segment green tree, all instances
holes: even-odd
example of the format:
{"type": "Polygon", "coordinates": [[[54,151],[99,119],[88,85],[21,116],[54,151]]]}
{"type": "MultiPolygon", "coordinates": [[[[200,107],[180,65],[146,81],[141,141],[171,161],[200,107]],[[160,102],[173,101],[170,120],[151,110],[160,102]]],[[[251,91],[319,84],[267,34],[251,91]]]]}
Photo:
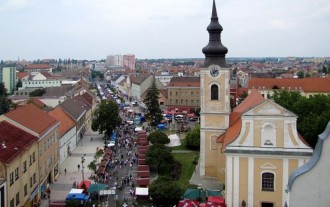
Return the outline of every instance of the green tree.
{"type": "Polygon", "coordinates": [[[0,82],[0,115],[1,115],[8,112],[10,109],[11,103],[12,103],[10,99],[7,98],[7,91],[5,87],[3,82],[0,82]]]}
{"type": "Polygon", "coordinates": [[[149,147],[149,148],[146,155],[146,161],[148,165],[153,168],[159,170],[164,167],[169,166],[174,162],[174,160],[173,156],[168,148],[161,144],[157,143],[153,145],[149,147]]]}
{"type": "Polygon", "coordinates": [[[182,191],[178,185],[169,178],[167,177],[159,177],[158,179],[153,182],[150,186],[149,192],[154,204],[157,206],[172,206],[177,204],[182,194],[182,191]]]}
{"type": "Polygon", "coordinates": [[[101,133],[105,132],[106,137],[111,135],[111,134],[115,128],[121,124],[122,120],[120,116],[119,115],[119,110],[118,105],[114,102],[110,100],[101,100],[101,103],[100,103],[98,108],[95,110],[91,128],[92,128],[93,131],[98,131],[101,133]]]}
{"type": "Polygon", "coordinates": [[[16,84],[16,90],[18,90],[18,88],[22,87],[22,81],[20,80],[18,80],[16,84]]]}
{"type": "Polygon", "coordinates": [[[200,127],[198,126],[196,127],[191,131],[186,134],[186,139],[185,144],[186,142],[186,147],[193,150],[199,150],[200,146],[200,127]]]}
{"type": "Polygon", "coordinates": [[[327,74],[328,74],[328,69],[324,64],[322,68],[322,73],[327,74]]]}
{"type": "Polygon", "coordinates": [[[159,91],[156,85],[156,82],[154,77],[150,87],[147,90],[146,99],[145,97],[144,103],[146,104],[147,108],[147,112],[146,116],[150,121],[151,126],[156,126],[162,119],[161,109],[160,109],[158,100],[159,98],[159,91]]]}
{"type": "Polygon", "coordinates": [[[304,71],[298,71],[297,74],[298,78],[304,78],[305,74],[304,71]]]}
{"type": "Polygon", "coordinates": [[[322,133],[330,119],[330,95],[315,95],[308,98],[303,96],[297,92],[290,92],[282,90],[275,92],[273,97],[275,102],[279,104],[285,108],[293,112],[298,116],[297,123],[297,129],[299,133],[303,136],[310,146],[314,148],[316,144],[318,139],[318,135],[322,133]]]}
{"type": "Polygon", "coordinates": [[[90,162],[87,166],[88,169],[94,171],[92,172],[96,173],[97,166],[96,165],[96,160],[94,160],[90,162]]]}
{"type": "Polygon", "coordinates": [[[170,140],[167,135],[162,132],[158,131],[153,131],[155,132],[150,133],[148,137],[147,136],[148,140],[149,141],[153,144],[159,143],[160,144],[166,144],[170,143],[170,140]]]}
{"type": "Polygon", "coordinates": [[[46,91],[46,90],[42,88],[43,89],[37,89],[29,93],[30,98],[31,97],[42,96],[46,91]]]}

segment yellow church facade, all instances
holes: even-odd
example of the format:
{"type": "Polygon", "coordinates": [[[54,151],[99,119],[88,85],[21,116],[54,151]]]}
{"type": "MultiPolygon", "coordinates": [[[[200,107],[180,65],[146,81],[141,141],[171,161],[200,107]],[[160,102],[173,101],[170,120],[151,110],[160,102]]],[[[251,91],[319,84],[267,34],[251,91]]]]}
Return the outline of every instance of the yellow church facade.
{"type": "Polygon", "coordinates": [[[298,133],[296,128],[297,116],[269,99],[265,99],[255,90],[238,106],[233,111],[230,107],[230,69],[226,63],[225,56],[228,50],[222,45],[220,35],[223,27],[218,23],[216,7],[213,0],[211,23],[207,28],[210,36],[208,45],[202,49],[205,56],[204,66],[200,70],[201,90],[200,88],[201,102],[200,122],[201,126],[200,137],[200,150],[199,171],[201,176],[208,178],[215,178],[220,182],[225,184],[225,198],[228,207],[238,207],[244,204],[249,207],[280,207],[284,206],[286,198],[285,190],[291,173],[309,160],[312,154],[312,150],[298,133]]]}

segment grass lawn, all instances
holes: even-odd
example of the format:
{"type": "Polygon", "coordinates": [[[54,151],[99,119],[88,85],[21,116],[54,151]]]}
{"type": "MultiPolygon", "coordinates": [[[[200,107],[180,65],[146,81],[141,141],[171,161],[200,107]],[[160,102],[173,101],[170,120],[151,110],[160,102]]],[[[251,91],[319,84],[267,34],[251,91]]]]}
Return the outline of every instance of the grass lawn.
{"type": "Polygon", "coordinates": [[[190,180],[195,169],[195,165],[193,164],[194,158],[197,153],[173,153],[174,158],[182,164],[181,175],[179,179],[180,180],[175,181],[180,187],[181,189],[186,190],[189,186],[189,188],[191,187],[189,183],[190,180]]]}

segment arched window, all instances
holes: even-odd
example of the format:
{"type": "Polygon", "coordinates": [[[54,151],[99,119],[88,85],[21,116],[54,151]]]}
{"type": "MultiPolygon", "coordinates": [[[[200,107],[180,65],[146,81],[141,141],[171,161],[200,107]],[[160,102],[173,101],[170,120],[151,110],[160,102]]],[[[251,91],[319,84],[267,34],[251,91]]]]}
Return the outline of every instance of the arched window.
{"type": "Polygon", "coordinates": [[[213,84],[211,87],[211,100],[218,100],[219,98],[219,90],[217,85],[213,84]]]}
{"type": "Polygon", "coordinates": [[[266,172],[262,174],[262,191],[274,191],[274,174],[270,172],[266,172]]]}

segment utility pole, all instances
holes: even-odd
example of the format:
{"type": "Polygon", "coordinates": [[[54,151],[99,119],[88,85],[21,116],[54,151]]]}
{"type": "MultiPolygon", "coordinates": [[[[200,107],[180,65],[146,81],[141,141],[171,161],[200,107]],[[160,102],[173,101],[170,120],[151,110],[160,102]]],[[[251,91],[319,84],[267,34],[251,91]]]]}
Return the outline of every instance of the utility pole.
{"type": "Polygon", "coordinates": [[[81,159],[83,159],[81,161],[82,167],[81,165],[82,169],[81,171],[82,173],[82,179],[84,183],[84,166],[85,158],[86,154],[84,154],[81,159]]]}

